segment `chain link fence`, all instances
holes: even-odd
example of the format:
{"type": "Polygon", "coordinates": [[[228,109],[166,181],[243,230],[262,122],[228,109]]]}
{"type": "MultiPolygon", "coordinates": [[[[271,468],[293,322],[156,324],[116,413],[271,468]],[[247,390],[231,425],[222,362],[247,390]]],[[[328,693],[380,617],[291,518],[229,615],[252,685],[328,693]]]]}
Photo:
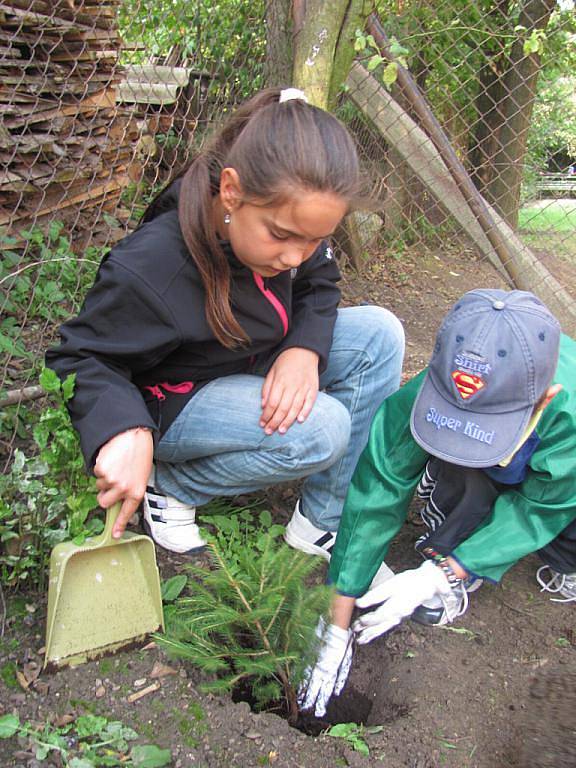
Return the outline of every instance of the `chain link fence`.
{"type": "MultiPolygon", "coordinates": [[[[26,434],[27,410],[41,393],[36,385],[45,347],[55,338],[57,326],[79,306],[104,251],[134,227],[155,193],[187,163],[213,124],[237,103],[274,78],[282,52],[281,41],[272,38],[281,3],[256,1],[112,0],[15,0],[0,4],[0,245],[0,449],[5,458],[26,434]]],[[[576,89],[574,44],[576,29],[572,0],[528,0],[522,5],[503,0],[461,0],[433,3],[380,2],[377,23],[355,37],[356,60],[338,99],[338,113],[356,135],[372,194],[378,202],[375,213],[352,218],[339,244],[355,268],[361,271],[373,260],[431,251],[441,258],[447,243],[493,265],[505,284],[531,289],[560,308],[569,331],[574,329],[576,286],[576,89]]]]}

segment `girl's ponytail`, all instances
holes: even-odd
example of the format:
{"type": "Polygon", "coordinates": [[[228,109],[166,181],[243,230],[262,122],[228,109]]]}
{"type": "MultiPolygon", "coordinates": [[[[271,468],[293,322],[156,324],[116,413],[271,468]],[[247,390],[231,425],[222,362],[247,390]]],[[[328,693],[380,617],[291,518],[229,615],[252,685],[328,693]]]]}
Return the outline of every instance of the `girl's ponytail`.
{"type": "Polygon", "coordinates": [[[230,271],[227,258],[220,244],[214,227],[212,203],[213,190],[208,157],[203,153],[198,156],[182,179],[178,206],[180,226],[187,247],[195,262],[204,285],[206,295],[205,310],[208,322],[216,338],[226,347],[232,348],[248,343],[249,338],[233,315],[230,304],[230,271]]]}

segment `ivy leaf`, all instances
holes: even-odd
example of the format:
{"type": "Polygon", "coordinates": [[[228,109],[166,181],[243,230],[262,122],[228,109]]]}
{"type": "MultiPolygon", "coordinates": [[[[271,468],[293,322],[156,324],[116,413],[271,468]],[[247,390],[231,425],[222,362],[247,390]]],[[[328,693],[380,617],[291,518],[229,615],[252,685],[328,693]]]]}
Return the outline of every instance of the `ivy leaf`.
{"type": "Polygon", "coordinates": [[[92,760],[85,758],[73,757],[68,764],[69,768],[95,768],[96,764],[92,760]]]}
{"type": "Polygon", "coordinates": [[[392,38],[390,42],[389,49],[391,54],[395,57],[406,56],[409,54],[409,50],[400,44],[396,38],[392,38]]]}
{"type": "Polygon", "coordinates": [[[76,373],[72,373],[67,376],[62,386],[62,392],[64,400],[67,401],[72,397],[74,390],[76,375],[76,373]]]}
{"type": "Polygon", "coordinates": [[[170,763],[172,758],[170,749],[161,749],[154,745],[137,745],[131,749],[130,756],[133,762],[134,768],[162,768],[170,763]]]}
{"type": "Polygon", "coordinates": [[[354,48],[356,52],[362,52],[366,47],[366,38],[360,30],[356,30],[356,39],[354,44],[354,48]]]}
{"type": "Polygon", "coordinates": [[[360,738],[354,738],[350,740],[352,744],[354,750],[358,752],[367,757],[369,757],[370,752],[368,746],[365,741],[360,738]]]}
{"type": "Polygon", "coordinates": [[[186,575],[181,574],[172,577],[163,582],[161,586],[161,594],[163,602],[173,602],[180,594],[186,585],[187,581],[186,575]]]}
{"type": "Polygon", "coordinates": [[[9,738],[17,732],[20,726],[19,717],[13,714],[6,714],[0,718],[0,738],[9,738]]]}
{"type": "Polygon", "coordinates": [[[52,369],[44,367],[40,375],[39,380],[41,386],[44,391],[48,393],[59,393],[61,388],[60,380],[56,373],[52,369]]]}
{"type": "Polygon", "coordinates": [[[264,528],[269,528],[272,523],[272,517],[271,513],[267,510],[263,510],[260,512],[259,519],[260,525],[264,528]]]}
{"type": "Polygon", "coordinates": [[[349,737],[353,733],[357,732],[358,728],[357,724],[350,722],[348,723],[343,723],[337,724],[331,727],[327,732],[329,736],[341,738],[345,738],[349,737]]]}
{"type": "Polygon", "coordinates": [[[100,734],[105,728],[108,720],[105,717],[92,715],[85,715],[77,718],[75,728],[79,738],[83,738],[100,734]]]}
{"type": "Polygon", "coordinates": [[[384,85],[388,88],[396,82],[398,73],[398,66],[397,62],[391,62],[384,68],[383,75],[383,79],[384,85]]]}
{"type": "Polygon", "coordinates": [[[374,54],[369,60],[367,66],[368,71],[372,71],[376,69],[384,60],[382,56],[378,54],[374,54]]]}

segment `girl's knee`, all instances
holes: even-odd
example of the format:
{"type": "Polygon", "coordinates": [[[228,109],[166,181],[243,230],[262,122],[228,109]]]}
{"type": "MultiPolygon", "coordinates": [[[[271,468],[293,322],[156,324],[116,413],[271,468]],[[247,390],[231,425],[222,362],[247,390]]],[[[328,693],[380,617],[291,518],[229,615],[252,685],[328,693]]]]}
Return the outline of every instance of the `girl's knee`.
{"type": "Polygon", "coordinates": [[[347,450],[351,432],[351,420],[349,412],[344,405],[334,398],[324,393],[320,392],[312,410],[306,421],[300,425],[298,444],[293,446],[294,458],[299,462],[301,467],[306,466],[308,471],[318,471],[328,467],[340,458],[347,450]]]}
{"type": "Polygon", "coordinates": [[[351,419],[350,414],[346,407],[336,399],[324,393],[319,393],[315,406],[317,410],[315,416],[317,420],[326,458],[335,461],[343,455],[347,449],[349,443],[351,431],[351,419]]]}
{"type": "Polygon", "coordinates": [[[389,350],[396,350],[403,355],[405,343],[405,336],[403,326],[397,317],[390,311],[382,307],[373,306],[363,308],[367,310],[365,321],[367,328],[369,328],[373,337],[378,340],[389,350]]]}

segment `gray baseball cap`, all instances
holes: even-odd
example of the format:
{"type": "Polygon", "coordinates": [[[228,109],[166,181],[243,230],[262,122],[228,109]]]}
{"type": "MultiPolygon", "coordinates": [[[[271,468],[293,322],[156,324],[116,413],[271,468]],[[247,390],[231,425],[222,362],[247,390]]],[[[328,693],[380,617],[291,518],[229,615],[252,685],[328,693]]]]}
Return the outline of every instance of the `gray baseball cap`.
{"type": "Polygon", "coordinates": [[[438,331],[434,351],[422,386],[412,409],[410,426],[414,439],[428,452],[448,462],[475,468],[494,466],[512,453],[526,430],[535,406],[551,383],[557,366],[561,326],[545,305],[532,293],[516,290],[478,289],[466,293],[450,310],[438,331]]]}

